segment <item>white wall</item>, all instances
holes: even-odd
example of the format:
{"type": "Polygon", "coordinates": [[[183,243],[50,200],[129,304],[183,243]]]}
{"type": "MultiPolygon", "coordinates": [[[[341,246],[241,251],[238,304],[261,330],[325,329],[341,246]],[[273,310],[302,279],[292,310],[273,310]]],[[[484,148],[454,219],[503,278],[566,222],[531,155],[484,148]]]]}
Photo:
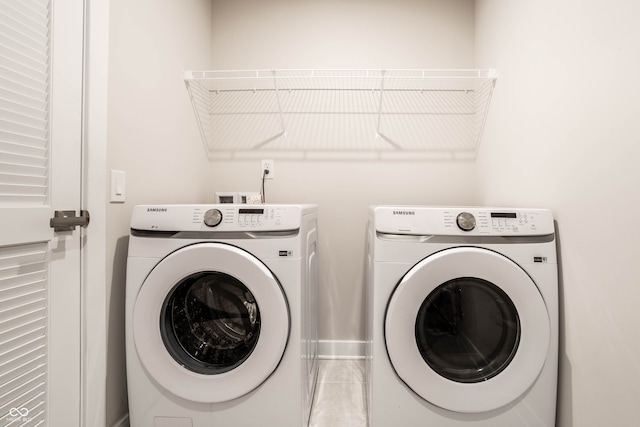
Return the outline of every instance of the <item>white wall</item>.
{"type": "Polygon", "coordinates": [[[243,0],[239,1],[213,0],[212,35],[213,69],[334,68],[338,69],[363,68],[473,68],[474,0],[395,0],[327,0],[320,2],[312,0],[243,0]]]}
{"type": "Polygon", "coordinates": [[[108,342],[107,371],[107,425],[110,426],[127,412],[124,339],[124,298],[126,259],[131,209],[135,204],[154,203],[204,203],[210,188],[209,170],[188,95],[182,79],[182,69],[200,69],[209,67],[210,49],[210,0],[188,0],[184,1],[162,0],[110,0],[110,14],[108,118],[108,169],[124,170],[127,174],[127,201],[123,204],[110,204],[107,209],[107,313],[108,342]]]}
{"type": "Polygon", "coordinates": [[[640,420],[640,358],[640,313],[637,307],[640,297],[640,231],[635,220],[640,204],[640,167],[640,128],[637,124],[640,113],[640,89],[637,76],[640,65],[640,2],[620,0],[606,3],[594,0],[517,2],[505,0],[476,0],[476,58],[478,67],[498,67],[500,72],[478,161],[478,173],[481,178],[481,202],[487,204],[544,207],[553,209],[557,220],[561,253],[561,355],[559,397],[559,427],[633,426],[640,420]]]}
{"type": "MultiPolygon", "coordinates": [[[[319,2],[310,0],[249,0],[237,1],[213,0],[212,17],[212,63],[214,69],[343,68],[474,68],[474,0],[455,1],[443,0],[332,0],[319,2]]],[[[320,338],[324,340],[364,340],[363,283],[364,236],[368,204],[470,204],[475,202],[474,164],[470,162],[429,161],[423,162],[311,161],[276,160],[276,178],[266,183],[267,201],[275,203],[315,203],[319,204],[320,248],[320,338]]],[[[211,165],[212,187],[214,191],[258,191],[260,186],[260,161],[215,161],[211,165]]]]}

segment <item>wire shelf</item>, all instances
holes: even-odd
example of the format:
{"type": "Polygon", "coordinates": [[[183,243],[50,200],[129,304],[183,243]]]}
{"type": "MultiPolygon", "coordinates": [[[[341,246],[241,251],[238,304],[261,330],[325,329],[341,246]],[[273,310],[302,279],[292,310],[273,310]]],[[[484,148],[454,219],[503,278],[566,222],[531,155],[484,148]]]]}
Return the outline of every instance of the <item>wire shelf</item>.
{"type": "Polygon", "coordinates": [[[301,158],[343,157],[384,158],[414,157],[475,158],[482,134],[493,89],[497,79],[497,71],[492,69],[478,70],[250,70],[228,71],[184,71],[184,77],[209,159],[271,155],[301,158]]]}

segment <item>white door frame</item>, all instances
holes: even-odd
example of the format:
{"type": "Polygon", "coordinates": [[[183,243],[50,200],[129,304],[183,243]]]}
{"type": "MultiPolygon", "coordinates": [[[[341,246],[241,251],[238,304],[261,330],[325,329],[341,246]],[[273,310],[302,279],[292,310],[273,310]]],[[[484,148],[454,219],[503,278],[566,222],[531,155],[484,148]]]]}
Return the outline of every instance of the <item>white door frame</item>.
{"type": "Polygon", "coordinates": [[[106,300],[106,213],[107,181],[106,177],[107,159],[107,105],[109,14],[110,4],[109,0],[85,0],[85,58],[83,130],[83,205],[91,214],[91,223],[83,236],[82,263],[82,382],[82,395],[81,422],[83,426],[104,426],[106,422],[106,300]]]}

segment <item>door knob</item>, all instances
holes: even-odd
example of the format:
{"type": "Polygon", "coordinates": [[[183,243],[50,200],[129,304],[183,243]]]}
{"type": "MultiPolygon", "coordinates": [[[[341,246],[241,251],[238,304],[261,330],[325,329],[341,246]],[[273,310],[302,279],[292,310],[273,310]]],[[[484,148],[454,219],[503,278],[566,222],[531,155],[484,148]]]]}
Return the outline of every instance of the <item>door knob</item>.
{"type": "Polygon", "coordinates": [[[87,227],[90,221],[90,216],[87,210],[80,210],[80,216],[76,216],[75,210],[69,210],[67,211],[54,211],[54,217],[50,219],[50,227],[54,229],[55,232],[67,231],[71,231],[75,230],[76,226],[87,227]]]}

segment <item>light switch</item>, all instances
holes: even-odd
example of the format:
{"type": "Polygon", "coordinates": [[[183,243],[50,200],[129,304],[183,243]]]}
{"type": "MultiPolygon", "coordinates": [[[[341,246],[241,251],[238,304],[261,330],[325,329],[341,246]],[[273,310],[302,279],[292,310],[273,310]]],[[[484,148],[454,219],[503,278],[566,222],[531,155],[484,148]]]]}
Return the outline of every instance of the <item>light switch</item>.
{"type": "Polygon", "coordinates": [[[110,203],[124,203],[126,196],[126,174],[124,171],[112,170],[110,172],[110,203]]]}

